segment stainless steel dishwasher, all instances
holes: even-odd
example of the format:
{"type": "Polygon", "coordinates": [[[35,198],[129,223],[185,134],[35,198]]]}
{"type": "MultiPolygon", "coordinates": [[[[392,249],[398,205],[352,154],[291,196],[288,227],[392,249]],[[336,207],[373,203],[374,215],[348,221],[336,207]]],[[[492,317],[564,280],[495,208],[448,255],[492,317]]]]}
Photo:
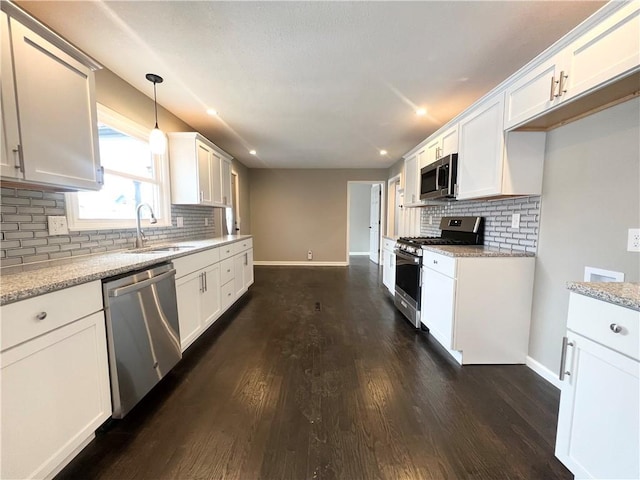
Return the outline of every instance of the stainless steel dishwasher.
{"type": "Polygon", "coordinates": [[[181,358],[180,340],[175,285],[175,268],[169,263],[122,277],[106,280],[103,284],[113,408],[113,418],[122,418],[176,365],[181,358]]]}

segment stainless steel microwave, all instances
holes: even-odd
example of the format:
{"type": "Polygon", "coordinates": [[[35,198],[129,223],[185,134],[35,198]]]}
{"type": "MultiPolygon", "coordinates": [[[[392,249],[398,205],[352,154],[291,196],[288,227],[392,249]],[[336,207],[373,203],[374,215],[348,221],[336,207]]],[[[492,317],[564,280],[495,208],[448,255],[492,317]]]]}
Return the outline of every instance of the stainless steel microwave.
{"type": "Polygon", "coordinates": [[[458,154],[451,154],[439,159],[435,162],[422,168],[420,178],[420,199],[451,199],[455,198],[457,187],[457,164],[458,154]]]}

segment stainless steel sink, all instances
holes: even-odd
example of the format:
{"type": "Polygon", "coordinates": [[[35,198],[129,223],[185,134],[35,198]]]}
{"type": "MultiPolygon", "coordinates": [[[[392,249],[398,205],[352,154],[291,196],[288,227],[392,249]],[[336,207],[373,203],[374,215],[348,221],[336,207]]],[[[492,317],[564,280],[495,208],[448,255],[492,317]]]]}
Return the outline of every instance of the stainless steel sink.
{"type": "Polygon", "coordinates": [[[139,249],[128,250],[124,253],[141,254],[147,254],[167,252],[175,252],[179,251],[188,250],[194,248],[193,246],[159,246],[157,247],[146,247],[139,249]]]}

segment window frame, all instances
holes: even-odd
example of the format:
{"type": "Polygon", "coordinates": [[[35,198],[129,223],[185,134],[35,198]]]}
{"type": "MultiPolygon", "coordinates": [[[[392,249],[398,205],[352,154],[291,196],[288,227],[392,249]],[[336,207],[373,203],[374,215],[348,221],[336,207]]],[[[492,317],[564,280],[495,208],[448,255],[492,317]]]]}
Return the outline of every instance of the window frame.
{"type": "MultiPolygon", "coordinates": [[[[145,221],[145,229],[156,228],[164,228],[172,225],[171,212],[171,199],[168,152],[161,155],[152,155],[156,177],[155,182],[158,186],[158,211],[153,211],[157,219],[157,224],[149,224],[145,221]]],[[[68,225],[69,230],[75,231],[90,230],[107,230],[136,228],[136,219],[79,219],[79,206],[77,192],[65,194],[68,225]]],[[[149,136],[151,129],[145,127],[117,112],[101,104],[97,104],[97,114],[98,122],[103,123],[125,134],[148,143],[149,136]]],[[[144,214],[148,215],[147,209],[143,209],[144,214]]]]}

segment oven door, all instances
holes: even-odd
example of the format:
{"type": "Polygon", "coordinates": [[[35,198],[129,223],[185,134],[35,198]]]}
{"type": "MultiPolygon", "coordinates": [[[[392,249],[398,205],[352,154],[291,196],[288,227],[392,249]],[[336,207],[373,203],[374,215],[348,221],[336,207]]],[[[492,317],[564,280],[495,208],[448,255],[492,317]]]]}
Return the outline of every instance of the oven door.
{"type": "Polygon", "coordinates": [[[419,328],[420,324],[420,304],[421,292],[420,288],[421,280],[421,258],[398,250],[396,248],[396,278],[394,303],[400,312],[412,323],[415,328],[419,328]]]}

